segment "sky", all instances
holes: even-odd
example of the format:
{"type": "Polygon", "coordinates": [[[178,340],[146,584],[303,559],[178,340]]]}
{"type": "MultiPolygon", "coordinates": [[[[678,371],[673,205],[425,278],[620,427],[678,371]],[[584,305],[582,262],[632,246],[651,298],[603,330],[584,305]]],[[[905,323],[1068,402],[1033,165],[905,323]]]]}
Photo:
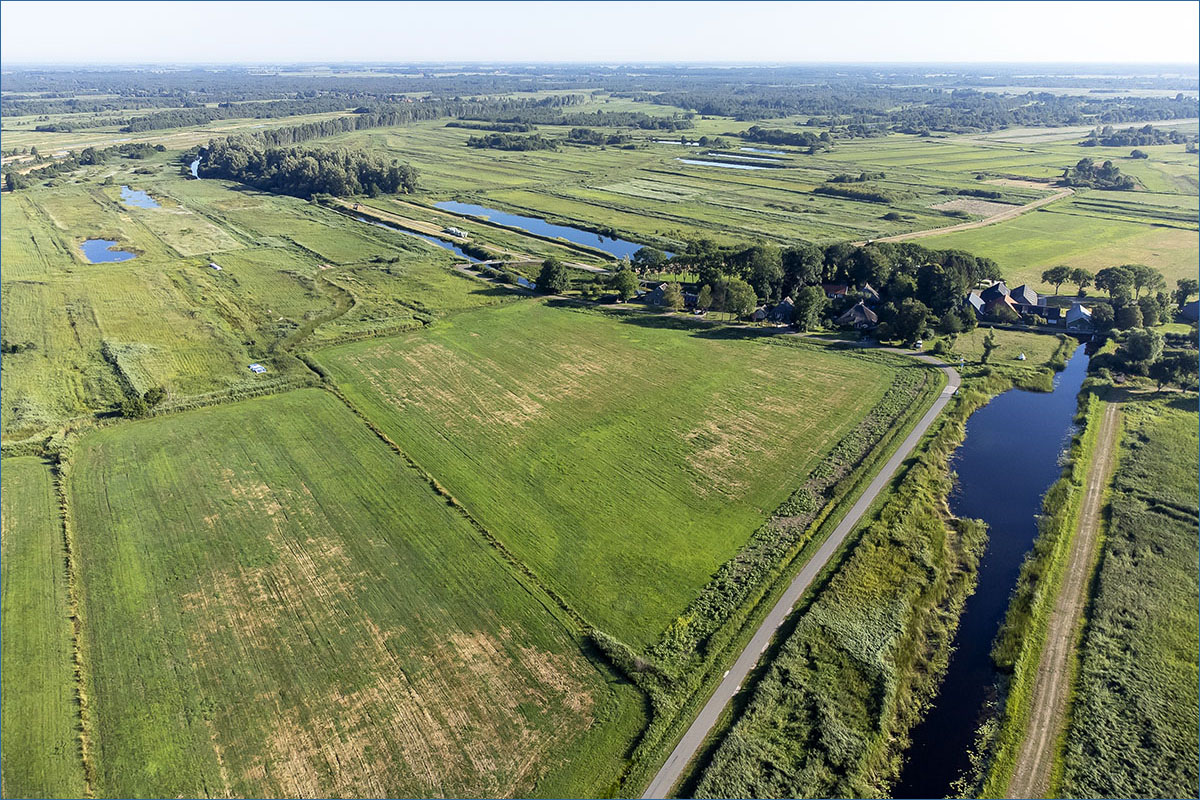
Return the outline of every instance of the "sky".
{"type": "Polygon", "coordinates": [[[1197,63],[1200,46],[1200,2],[697,2],[213,2],[51,2],[8,0],[0,3],[0,59],[6,65],[25,63],[270,63],[317,62],[733,62],[737,63],[860,62],[1006,62],[1197,63]]]}

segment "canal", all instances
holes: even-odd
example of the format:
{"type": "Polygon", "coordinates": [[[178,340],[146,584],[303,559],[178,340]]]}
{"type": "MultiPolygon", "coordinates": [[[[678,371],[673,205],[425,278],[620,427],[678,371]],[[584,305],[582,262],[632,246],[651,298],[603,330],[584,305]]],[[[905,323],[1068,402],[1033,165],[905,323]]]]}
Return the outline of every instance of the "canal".
{"type": "Polygon", "coordinates": [[[998,676],[990,657],[992,643],[1002,622],[1024,558],[1036,538],[1042,496],[1061,475],[1062,458],[1072,435],[1078,394],[1086,375],[1089,360],[1080,344],[1063,371],[1056,376],[1052,393],[1011,390],[999,395],[969,418],[963,443],[951,459],[951,468],[958,476],[949,504],[956,517],[980,519],[988,524],[988,542],[979,566],[977,590],[967,601],[954,642],[945,677],[932,708],[913,732],[906,763],[892,795],[897,798],[943,798],[952,791],[952,784],[969,768],[969,756],[984,707],[998,676]]]}

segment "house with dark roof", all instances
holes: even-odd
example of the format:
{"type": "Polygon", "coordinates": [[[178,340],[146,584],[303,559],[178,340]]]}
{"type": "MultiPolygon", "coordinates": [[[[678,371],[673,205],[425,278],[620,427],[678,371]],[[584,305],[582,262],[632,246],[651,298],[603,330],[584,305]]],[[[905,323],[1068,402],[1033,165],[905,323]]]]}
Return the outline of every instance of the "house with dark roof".
{"type": "Polygon", "coordinates": [[[983,316],[985,304],[979,291],[971,291],[964,300],[964,304],[970,306],[974,312],[977,318],[983,316]]]}
{"type": "Polygon", "coordinates": [[[859,302],[835,320],[836,325],[846,327],[853,327],[861,330],[873,328],[878,324],[878,316],[873,310],[866,306],[863,300],[859,302]]]}
{"type": "Polygon", "coordinates": [[[650,304],[655,305],[664,305],[665,301],[665,294],[667,287],[667,283],[663,282],[655,287],[645,295],[645,301],[650,304]]]}
{"type": "Polygon", "coordinates": [[[1065,326],[1068,331],[1089,333],[1094,330],[1091,316],[1091,310],[1078,302],[1074,302],[1066,314],[1066,319],[1065,326]]]}
{"type": "Polygon", "coordinates": [[[874,304],[879,303],[881,299],[881,295],[871,286],[869,282],[865,282],[859,290],[862,300],[869,304],[874,304]]]}
{"type": "Polygon", "coordinates": [[[1010,293],[1008,288],[1003,281],[998,281],[980,291],[980,296],[984,302],[985,306],[990,305],[1001,298],[1007,298],[1010,293]]]}
{"type": "Polygon", "coordinates": [[[776,323],[789,324],[793,321],[795,310],[793,300],[789,297],[783,300],[772,308],[768,315],[768,320],[776,323]]]}

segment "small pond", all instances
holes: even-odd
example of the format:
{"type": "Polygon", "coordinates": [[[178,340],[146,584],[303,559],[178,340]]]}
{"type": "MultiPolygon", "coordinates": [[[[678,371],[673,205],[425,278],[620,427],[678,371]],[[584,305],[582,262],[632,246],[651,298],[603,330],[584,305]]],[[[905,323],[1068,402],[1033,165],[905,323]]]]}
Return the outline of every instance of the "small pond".
{"type": "Polygon", "coordinates": [[[124,184],[120,188],[122,202],[127,206],[148,209],[159,208],[160,204],[156,201],[146,192],[142,190],[134,190],[124,184]]]}
{"type": "Polygon", "coordinates": [[[568,226],[553,224],[542,219],[512,214],[478,205],[453,201],[444,201],[434,204],[438,209],[485,218],[493,222],[551,238],[560,238],[570,242],[595,248],[619,258],[627,256],[631,257],[645,245],[634,242],[603,236],[595,233],[568,226]]]}
{"type": "Polygon", "coordinates": [[[785,155],[786,151],[771,149],[767,149],[751,147],[747,147],[739,147],[739,150],[746,152],[779,155],[785,155]]]}
{"type": "Polygon", "coordinates": [[[683,158],[676,158],[676,160],[685,164],[744,170],[765,170],[775,168],[770,166],[754,164],[741,164],[683,158]]]}
{"type": "Polygon", "coordinates": [[[119,262],[135,258],[136,254],[122,250],[116,249],[118,243],[114,240],[94,239],[84,240],[81,245],[81,249],[86,259],[91,263],[98,263],[119,262]]]}
{"type": "Polygon", "coordinates": [[[191,173],[195,178],[199,179],[198,171],[198,167],[201,161],[202,160],[198,158],[192,162],[191,161],[190,168],[191,173]]]}

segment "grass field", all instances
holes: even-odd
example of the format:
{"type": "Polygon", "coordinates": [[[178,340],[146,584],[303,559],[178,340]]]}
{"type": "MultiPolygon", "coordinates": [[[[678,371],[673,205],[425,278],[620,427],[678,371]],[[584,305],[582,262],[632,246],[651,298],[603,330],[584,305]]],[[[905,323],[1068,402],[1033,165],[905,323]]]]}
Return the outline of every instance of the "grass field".
{"type": "Polygon", "coordinates": [[[1060,264],[1097,271],[1106,267],[1129,263],[1143,263],[1159,269],[1173,288],[1176,279],[1194,275],[1200,256],[1200,239],[1195,228],[1166,227],[1105,217],[1059,212],[1052,210],[1041,210],[991,226],[921,239],[919,243],[927,247],[960,249],[998,261],[1010,285],[1029,283],[1045,293],[1053,293],[1053,287],[1041,284],[1041,272],[1060,264]]]}
{"type": "Polygon", "coordinates": [[[639,715],[630,695],[581,655],[574,636],[538,592],[520,581],[459,513],[435,496],[423,479],[327,392],[307,390],[96,431],[80,443],[68,487],[77,525],[93,708],[97,794],[122,796],[232,795],[247,796],[470,796],[530,793],[571,755],[584,783],[593,772],[612,774],[618,754],[601,723],[635,728],[639,715]]]}
{"type": "Polygon", "coordinates": [[[1196,583],[1197,539],[1198,423],[1194,398],[1170,401],[1142,399],[1125,404],[1126,432],[1112,490],[1110,520],[1081,649],[1081,666],[1068,730],[1061,782],[1062,796],[1182,796],[1195,794],[1198,776],[1195,754],[1200,745],[1197,642],[1200,607],[1196,583]]]}
{"type": "Polygon", "coordinates": [[[461,314],[427,331],[323,351],[317,356],[350,398],[507,545],[594,623],[641,646],[650,642],[803,479],[819,457],[866,413],[891,383],[886,366],[814,347],[797,349],[670,329],[636,318],[628,320],[522,302],[483,313],[461,314]]]}
{"type": "Polygon", "coordinates": [[[84,791],[83,763],[80,756],[79,709],[75,693],[74,660],[63,536],[57,501],[48,465],[33,457],[3,459],[0,471],[0,569],[3,601],[0,620],[4,633],[0,673],[0,772],[5,797],[81,797],[84,791]]]}

